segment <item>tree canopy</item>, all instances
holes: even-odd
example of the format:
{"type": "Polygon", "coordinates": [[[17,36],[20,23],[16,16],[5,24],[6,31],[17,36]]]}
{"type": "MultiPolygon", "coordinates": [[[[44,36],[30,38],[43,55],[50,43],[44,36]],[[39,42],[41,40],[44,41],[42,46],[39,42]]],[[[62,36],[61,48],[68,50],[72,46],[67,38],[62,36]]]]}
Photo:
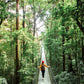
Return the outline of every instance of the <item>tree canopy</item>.
{"type": "Polygon", "coordinates": [[[0,0],[0,83],[2,83],[2,80],[7,82],[9,84],[37,84],[39,71],[38,67],[40,63],[41,59],[42,52],[41,47],[41,42],[43,42],[43,43],[48,64],[50,64],[51,68],[50,70],[49,68],[50,75],[52,78],[51,80],[52,84],[55,84],[54,80],[56,80],[58,84],[83,84],[84,82],[84,1],[82,0],[0,0]],[[41,33],[41,35],[38,34],[41,33]],[[52,75],[53,72],[54,75],[52,75]],[[52,73],[51,72],[52,69],[52,73]]]}

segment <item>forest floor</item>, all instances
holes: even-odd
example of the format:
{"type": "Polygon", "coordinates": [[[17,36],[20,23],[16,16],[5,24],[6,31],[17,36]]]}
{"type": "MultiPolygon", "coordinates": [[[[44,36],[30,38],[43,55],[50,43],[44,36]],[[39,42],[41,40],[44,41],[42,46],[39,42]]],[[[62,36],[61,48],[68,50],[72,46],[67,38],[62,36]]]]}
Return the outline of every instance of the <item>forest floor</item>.
{"type": "MultiPolygon", "coordinates": [[[[50,78],[49,75],[48,68],[46,68],[45,73],[44,79],[42,79],[42,75],[41,70],[39,74],[38,84],[51,84],[50,78]]],[[[44,51],[44,47],[42,47],[42,59],[40,60],[44,60],[44,62],[47,66],[46,59],[44,51]]]]}

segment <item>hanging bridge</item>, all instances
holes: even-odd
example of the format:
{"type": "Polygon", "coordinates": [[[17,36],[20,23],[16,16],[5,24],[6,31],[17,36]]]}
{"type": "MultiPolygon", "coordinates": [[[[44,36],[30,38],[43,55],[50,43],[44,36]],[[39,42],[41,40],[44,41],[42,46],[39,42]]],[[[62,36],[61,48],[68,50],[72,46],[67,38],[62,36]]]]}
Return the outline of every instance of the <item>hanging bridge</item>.
{"type": "MultiPolygon", "coordinates": [[[[48,68],[46,68],[45,73],[44,79],[42,79],[42,74],[40,70],[38,81],[38,84],[51,84],[50,78],[48,70],[48,68]]],[[[47,66],[46,59],[44,51],[44,47],[42,45],[42,56],[41,61],[44,60],[44,62],[47,66]]]]}

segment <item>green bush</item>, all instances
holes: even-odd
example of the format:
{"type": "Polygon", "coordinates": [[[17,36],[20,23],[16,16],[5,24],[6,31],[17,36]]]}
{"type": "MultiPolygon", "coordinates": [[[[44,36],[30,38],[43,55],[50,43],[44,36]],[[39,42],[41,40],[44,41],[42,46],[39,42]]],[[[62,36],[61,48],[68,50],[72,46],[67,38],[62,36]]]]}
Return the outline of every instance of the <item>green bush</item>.
{"type": "Polygon", "coordinates": [[[65,71],[66,72],[61,72],[61,73],[55,76],[56,80],[57,80],[58,84],[77,84],[77,76],[73,75],[73,73],[69,73],[65,71]]]}
{"type": "Polygon", "coordinates": [[[0,77],[0,84],[7,84],[7,82],[5,78],[0,77]]]}

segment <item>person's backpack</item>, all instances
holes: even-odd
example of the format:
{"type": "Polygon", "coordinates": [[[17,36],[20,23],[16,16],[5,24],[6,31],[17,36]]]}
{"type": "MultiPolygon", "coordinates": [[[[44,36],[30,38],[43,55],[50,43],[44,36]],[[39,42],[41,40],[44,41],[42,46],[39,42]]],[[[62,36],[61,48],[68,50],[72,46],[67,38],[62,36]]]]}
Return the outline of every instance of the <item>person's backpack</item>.
{"type": "Polygon", "coordinates": [[[41,67],[42,72],[44,69],[45,71],[45,68],[43,64],[41,67]]]}

